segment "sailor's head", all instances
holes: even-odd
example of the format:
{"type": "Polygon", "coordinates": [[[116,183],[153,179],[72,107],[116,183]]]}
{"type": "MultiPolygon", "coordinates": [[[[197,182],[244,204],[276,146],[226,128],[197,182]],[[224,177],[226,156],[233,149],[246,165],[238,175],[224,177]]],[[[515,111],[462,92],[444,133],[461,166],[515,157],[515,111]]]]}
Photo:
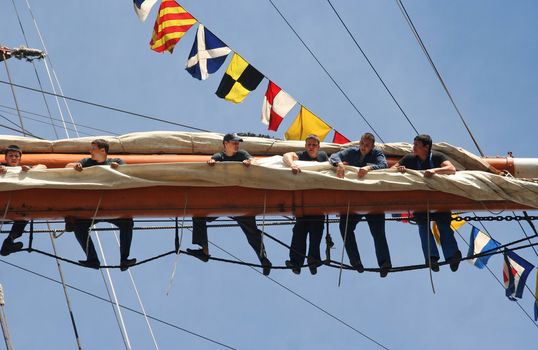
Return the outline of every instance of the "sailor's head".
{"type": "Polygon", "coordinates": [[[106,159],[107,156],[109,151],[109,145],[107,141],[103,139],[96,139],[91,142],[90,150],[91,158],[95,160],[99,160],[106,159]]]}
{"type": "Polygon", "coordinates": [[[16,145],[10,145],[4,150],[5,156],[5,163],[9,166],[19,166],[21,161],[22,153],[21,148],[16,145]]]}
{"type": "Polygon", "coordinates": [[[320,149],[320,140],[317,135],[313,134],[311,134],[306,137],[305,142],[305,148],[310,157],[313,158],[317,157],[319,149],[320,149]]]}
{"type": "Polygon", "coordinates": [[[243,139],[238,136],[237,134],[233,133],[227,133],[223,138],[223,143],[225,151],[228,154],[232,153],[234,154],[238,152],[240,142],[243,142],[243,139]]]}
{"type": "Polygon", "coordinates": [[[359,144],[360,154],[365,155],[372,151],[375,145],[375,137],[372,133],[366,132],[361,137],[359,144]]]}
{"type": "Polygon", "coordinates": [[[413,152],[415,156],[417,156],[422,159],[426,159],[431,151],[432,143],[432,139],[430,135],[422,134],[421,135],[417,135],[414,139],[413,146],[413,152]]]}

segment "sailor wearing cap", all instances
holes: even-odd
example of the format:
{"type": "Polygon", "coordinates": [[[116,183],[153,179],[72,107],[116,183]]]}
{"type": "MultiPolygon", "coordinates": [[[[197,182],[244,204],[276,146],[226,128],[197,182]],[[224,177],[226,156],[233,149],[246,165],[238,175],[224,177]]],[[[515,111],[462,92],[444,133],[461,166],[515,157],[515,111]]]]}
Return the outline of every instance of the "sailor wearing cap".
{"type": "MultiPolygon", "coordinates": [[[[236,216],[231,218],[236,221],[246,236],[249,243],[256,254],[262,265],[264,275],[269,275],[272,265],[267,257],[262,240],[262,233],[257,226],[255,216],[236,216]]],[[[229,133],[223,136],[223,151],[216,153],[207,161],[208,165],[213,166],[218,162],[242,162],[244,166],[249,166],[255,161],[248,152],[239,149],[239,144],[244,140],[234,133],[229,133]]],[[[186,249],[190,254],[205,262],[209,260],[207,229],[207,223],[216,220],[216,217],[193,217],[193,234],[192,243],[201,246],[201,249],[186,249]]]]}

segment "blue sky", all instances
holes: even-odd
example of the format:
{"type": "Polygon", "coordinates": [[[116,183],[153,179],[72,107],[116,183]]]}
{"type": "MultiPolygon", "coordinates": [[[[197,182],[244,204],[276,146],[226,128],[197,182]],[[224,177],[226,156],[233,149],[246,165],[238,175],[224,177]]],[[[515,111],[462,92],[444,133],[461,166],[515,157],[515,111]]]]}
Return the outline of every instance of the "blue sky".
{"type": "MultiPolygon", "coordinates": [[[[50,0],[30,3],[65,95],[219,132],[242,131],[269,134],[259,119],[266,81],[240,105],[233,105],[214,96],[224,68],[202,83],[183,71],[195,34],[194,26],[177,45],[173,55],[152,53],[148,45],[157,8],[140,24],[129,1],[115,2],[100,0],[88,2],[50,0]]],[[[514,302],[508,301],[502,288],[490,273],[464,263],[456,274],[444,268],[433,276],[437,294],[432,293],[427,270],[391,274],[383,280],[373,273],[344,272],[342,286],[338,287],[338,271],[324,267],[313,277],[305,268],[299,277],[288,271],[272,271],[271,277],[391,349],[460,348],[533,348],[537,328],[514,302]]],[[[531,1],[404,1],[405,5],[431,55],[485,154],[502,156],[511,151],[518,157],[537,157],[536,120],[538,3],[531,1]]],[[[132,269],[148,314],[239,349],[284,349],[293,348],[376,349],[380,348],[250,268],[213,262],[205,264],[181,255],[171,293],[165,294],[175,257],[169,257],[132,269]]],[[[181,4],[223,41],[309,109],[352,140],[369,129],[267,0],[206,1],[182,0],[181,4]]],[[[436,142],[445,141],[476,153],[474,146],[411,33],[394,1],[331,1],[418,130],[432,135],[436,142]]],[[[324,0],[273,1],[326,68],[386,142],[412,141],[414,133],[324,0]]],[[[49,348],[71,349],[76,347],[61,286],[1,263],[0,276],[6,295],[6,310],[15,349],[49,348]]],[[[83,349],[120,348],[124,345],[110,305],[77,292],[69,291],[83,349]]],[[[69,107],[77,123],[103,129],[115,134],[154,130],[182,130],[172,126],[69,101],[69,107]]],[[[387,222],[388,240],[394,266],[422,263],[417,227],[387,222]]],[[[151,322],[160,348],[215,349],[217,345],[162,324],[151,322]]],[[[136,231],[131,255],[142,259],[173,248],[173,231],[136,231]]],[[[246,261],[256,261],[240,229],[212,229],[209,240],[246,261]]],[[[0,44],[15,48],[24,42],[11,1],[2,2],[0,14],[0,44]]],[[[68,284],[107,297],[100,273],[63,264],[68,284]]],[[[57,279],[57,269],[52,259],[35,254],[16,254],[2,259],[57,279]]],[[[123,313],[133,349],[151,349],[153,345],[143,318],[127,311],[123,313]]],[[[7,62],[15,84],[38,87],[31,64],[13,59],[7,62]]],[[[127,273],[111,271],[121,304],[139,308],[127,273]]],[[[373,241],[364,222],[356,230],[363,263],[373,268],[375,260],[373,241]]],[[[485,224],[490,233],[503,243],[523,237],[520,227],[513,223],[485,224]]],[[[17,88],[21,109],[46,115],[42,96],[17,88]]],[[[15,1],[31,47],[42,47],[24,1],[15,1]]],[[[57,240],[59,255],[79,259],[83,253],[70,233],[57,240]]],[[[25,118],[25,126],[40,137],[55,138],[52,127],[25,118]]],[[[268,258],[280,266],[288,256],[285,249],[267,241],[268,258]]],[[[103,234],[103,241],[109,261],[118,261],[118,250],[111,234],[103,234]]],[[[0,104],[14,107],[10,90],[3,83],[0,87],[0,104]]],[[[288,243],[291,238],[291,227],[266,229],[288,243]]],[[[496,277],[501,278],[502,258],[495,256],[489,264],[496,277]]],[[[46,91],[51,91],[42,61],[35,63],[46,91]]],[[[332,257],[341,255],[341,240],[334,224],[330,231],[337,245],[332,257]]],[[[532,315],[533,298],[527,290],[520,305],[532,315]]],[[[275,136],[282,137],[298,109],[292,110],[275,136]]],[[[40,234],[35,246],[50,251],[50,239],[40,234]]],[[[531,249],[520,254],[536,265],[538,257],[531,249]]],[[[0,113],[16,123],[18,119],[2,107],[0,113]]],[[[468,240],[471,226],[467,225],[459,231],[468,240]]],[[[527,282],[534,292],[536,271],[527,282]]],[[[229,257],[212,245],[214,256],[229,257]]],[[[461,251],[468,251],[464,242],[457,237],[461,251]]],[[[56,117],[55,100],[47,98],[56,117]]],[[[190,234],[185,235],[184,246],[190,246],[190,234]]],[[[80,128],[85,133],[96,136],[96,131],[80,128]]],[[[1,80],[8,80],[2,66],[1,80]]],[[[59,128],[61,139],[67,135],[59,128]]]]}

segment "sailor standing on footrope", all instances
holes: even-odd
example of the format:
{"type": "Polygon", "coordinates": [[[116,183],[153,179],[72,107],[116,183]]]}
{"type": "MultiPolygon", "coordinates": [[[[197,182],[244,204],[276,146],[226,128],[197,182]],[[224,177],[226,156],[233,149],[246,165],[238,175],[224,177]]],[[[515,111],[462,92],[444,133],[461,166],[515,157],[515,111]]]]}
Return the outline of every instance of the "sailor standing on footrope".
{"type": "MultiPolygon", "coordinates": [[[[248,241],[261,263],[264,275],[269,275],[271,270],[272,265],[267,256],[262,240],[262,231],[258,229],[255,216],[235,216],[231,218],[237,222],[246,236],[248,241]]],[[[213,166],[218,162],[241,162],[244,166],[248,167],[255,161],[248,152],[239,149],[239,144],[244,141],[235,134],[229,133],[223,137],[223,146],[224,150],[213,155],[207,163],[209,166],[213,166]]],[[[207,223],[216,220],[216,217],[193,217],[193,232],[192,243],[201,246],[201,249],[186,249],[190,254],[205,262],[209,260],[208,240],[207,231],[207,223]]]]}

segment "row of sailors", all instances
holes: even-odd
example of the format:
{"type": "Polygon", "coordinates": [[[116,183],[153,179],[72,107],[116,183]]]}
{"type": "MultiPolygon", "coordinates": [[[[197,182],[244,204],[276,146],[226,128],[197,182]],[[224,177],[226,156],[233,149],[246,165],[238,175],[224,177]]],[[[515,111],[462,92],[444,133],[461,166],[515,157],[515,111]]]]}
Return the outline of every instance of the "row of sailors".
{"type": "MultiPolygon", "coordinates": [[[[375,147],[375,136],[370,133],[364,133],[361,138],[358,146],[348,148],[328,156],[325,152],[320,150],[320,139],[315,135],[310,135],[305,139],[305,151],[285,153],[283,157],[284,162],[295,175],[300,174],[301,170],[296,161],[330,162],[336,169],[336,176],[344,178],[346,164],[357,167],[357,175],[360,179],[372,171],[387,168],[388,164],[382,151],[375,147]]],[[[340,215],[339,226],[351,267],[360,273],[364,272],[355,237],[355,228],[364,216],[368,224],[374,241],[376,255],[381,277],[386,277],[392,266],[385,231],[384,214],[358,214],[340,215]]],[[[295,274],[299,274],[306,258],[310,272],[315,275],[322,262],[320,254],[320,247],[324,226],[324,215],[297,217],[293,230],[289,259],[285,263],[295,274]],[[309,237],[309,247],[307,255],[306,246],[309,237]]],[[[429,135],[417,135],[413,143],[413,153],[403,157],[392,167],[403,173],[408,169],[423,170],[424,177],[431,177],[437,174],[454,174],[456,169],[443,154],[431,150],[432,140],[429,135]]],[[[440,240],[444,256],[452,271],[457,271],[462,256],[450,226],[451,212],[436,212],[429,215],[430,219],[436,221],[440,232],[440,240]]],[[[269,275],[272,265],[267,256],[262,239],[262,231],[258,229],[254,215],[231,217],[236,221],[246,236],[248,241],[261,263],[264,275],[269,275]]],[[[249,166],[255,161],[248,152],[240,149],[240,144],[243,140],[236,134],[226,134],[223,139],[223,150],[213,155],[207,162],[209,166],[213,166],[218,162],[241,162],[245,166],[249,166]]],[[[85,168],[97,165],[109,165],[115,169],[124,163],[121,158],[108,158],[109,144],[104,140],[98,139],[91,142],[90,157],[65,166],[80,172],[85,168]]],[[[426,265],[434,271],[439,271],[439,253],[427,221],[428,213],[414,213],[418,228],[426,265]]],[[[79,260],[80,265],[97,269],[101,266],[89,232],[92,220],[88,219],[77,219],[74,224],[75,237],[86,254],[86,260],[79,260]]],[[[120,231],[120,267],[123,272],[136,263],[136,259],[129,257],[132,238],[133,219],[114,219],[112,220],[95,220],[94,223],[104,221],[114,224],[120,231]]],[[[187,249],[188,253],[205,262],[210,258],[208,246],[207,223],[216,220],[216,217],[193,217],[193,232],[192,243],[201,247],[197,249],[187,249]]],[[[4,241],[0,250],[0,254],[4,256],[23,248],[23,243],[14,241],[24,232],[27,221],[15,221],[8,236],[4,241]]],[[[22,153],[18,146],[12,145],[5,150],[5,163],[0,164],[0,174],[6,172],[6,167],[20,166],[22,153]]],[[[22,165],[22,172],[39,169],[46,169],[45,165],[37,165],[33,167],[22,165]]]]}

